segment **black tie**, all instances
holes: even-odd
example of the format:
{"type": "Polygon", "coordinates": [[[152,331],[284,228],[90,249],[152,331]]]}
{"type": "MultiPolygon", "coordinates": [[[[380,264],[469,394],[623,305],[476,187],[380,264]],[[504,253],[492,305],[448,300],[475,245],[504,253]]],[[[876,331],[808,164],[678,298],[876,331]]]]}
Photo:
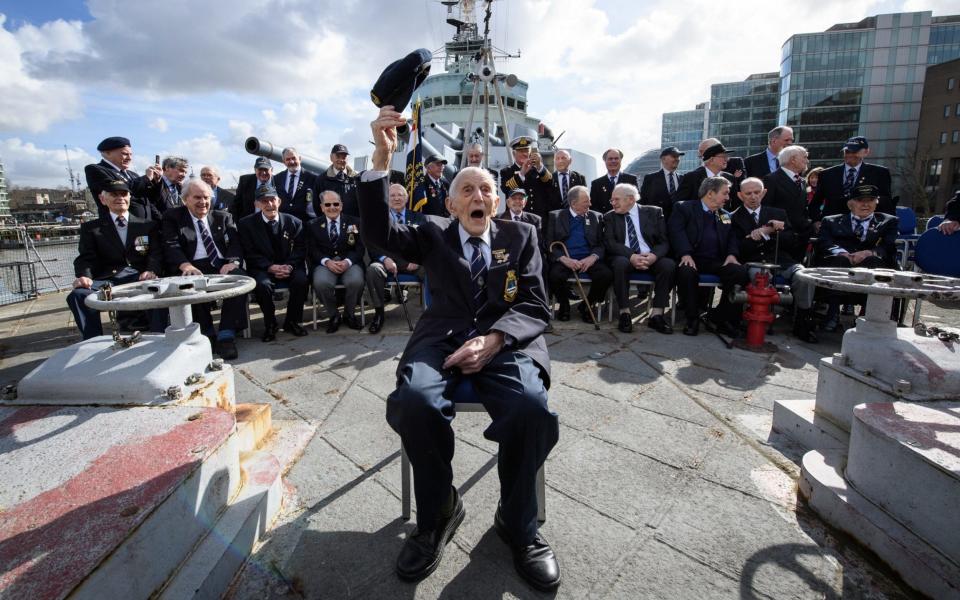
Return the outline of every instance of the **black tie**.
{"type": "Polygon", "coordinates": [[[640,253],[641,248],[635,227],[631,217],[628,213],[625,217],[627,227],[627,231],[629,244],[634,253],[640,253]]]}
{"type": "Polygon", "coordinates": [[[668,194],[674,194],[676,189],[674,181],[674,173],[667,173],[668,185],[668,194]]]}
{"type": "Polygon", "coordinates": [[[755,223],[757,226],[761,226],[760,225],[759,211],[757,211],[752,213],[755,223]]]}
{"type": "Polygon", "coordinates": [[[612,187],[616,185],[617,180],[616,176],[609,176],[610,184],[612,187]]]}
{"type": "Polygon", "coordinates": [[[117,227],[122,228],[126,226],[126,219],[121,215],[116,218],[116,223],[117,227]]]}
{"type": "Polygon", "coordinates": [[[561,173],[561,199],[565,198],[567,193],[567,185],[568,187],[567,178],[567,173],[561,173]]]}
{"type": "Polygon", "coordinates": [[[776,156],[774,159],[775,167],[775,169],[778,170],[781,168],[779,159],[776,156]]]}
{"type": "Polygon", "coordinates": [[[330,220],[329,228],[329,237],[331,245],[335,248],[337,247],[338,235],[337,224],[335,220],[330,220]]]}
{"type": "Polygon", "coordinates": [[[855,232],[858,237],[862,241],[866,239],[867,231],[869,222],[873,219],[871,217],[863,219],[855,218],[854,220],[856,224],[855,227],[855,232]]]}
{"type": "Polygon", "coordinates": [[[855,182],[856,173],[856,169],[852,167],[848,169],[846,178],[844,182],[843,187],[844,191],[849,194],[853,187],[855,182]]]}
{"type": "Polygon", "coordinates": [[[289,197],[292,199],[294,195],[294,186],[295,174],[288,172],[288,187],[287,192],[289,197]]]}
{"type": "Polygon", "coordinates": [[[485,277],[487,270],[487,266],[480,248],[483,239],[477,237],[471,237],[467,240],[473,247],[470,265],[471,273],[471,279],[474,297],[478,310],[482,306],[483,295],[485,288],[485,277]]]}
{"type": "Polygon", "coordinates": [[[280,229],[278,220],[269,220],[268,222],[270,233],[272,247],[275,253],[275,258],[280,258],[282,251],[282,247],[280,241],[280,229]]]}

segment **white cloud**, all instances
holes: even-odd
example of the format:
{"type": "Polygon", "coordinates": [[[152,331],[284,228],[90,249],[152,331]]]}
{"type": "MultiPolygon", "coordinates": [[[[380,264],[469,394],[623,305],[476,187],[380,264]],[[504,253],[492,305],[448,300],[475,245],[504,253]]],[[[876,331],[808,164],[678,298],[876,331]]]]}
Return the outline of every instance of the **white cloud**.
{"type": "Polygon", "coordinates": [[[76,49],[79,24],[60,21],[48,24],[41,28],[27,25],[12,33],[5,28],[6,17],[0,13],[0,80],[3,84],[0,96],[0,131],[11,131],[38,132],[46,130],[52,124],[78,116],[81,111],[80,97],[75,85],[56,81],[43,81],[33,76],[24,61],[24,57],[39,56],[57,57],[76,49]]]}
{"type": "Polygon", "coordinates": [[[164,118],[158,117],[148,122],[148,127],[149,127],[162,133],[167,132],[169,128],[168,122],[164,118]]]}
{"type": "Polygon", "coordinates": [[[38,186],[65,187],[69,186],[67,154],[74,173],[79,176],[81,187],[85,187],[85,180],[83,176],[83,169],[86,164],[99,162],[100,158],[94,156],[79,148],[70,148],[65,151],[63,148],[48,149],[38,147],[30,142],[25,142],[19,138],[14,137],[0,140],[0,158],[3,162],[5,174],[9,186],[30,187],[38,186]]]}

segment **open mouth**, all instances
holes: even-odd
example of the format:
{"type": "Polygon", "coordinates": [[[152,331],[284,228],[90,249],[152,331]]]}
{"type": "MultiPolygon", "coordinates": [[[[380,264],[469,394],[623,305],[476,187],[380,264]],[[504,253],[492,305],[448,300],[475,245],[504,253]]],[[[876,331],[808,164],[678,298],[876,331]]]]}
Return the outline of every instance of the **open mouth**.
{"type": "Polygon", "coordinates": [[[470,212],[470,217],[473,219],[482,219],[484,216],[484,212],[480,209],[476,209],[470,212]]]}

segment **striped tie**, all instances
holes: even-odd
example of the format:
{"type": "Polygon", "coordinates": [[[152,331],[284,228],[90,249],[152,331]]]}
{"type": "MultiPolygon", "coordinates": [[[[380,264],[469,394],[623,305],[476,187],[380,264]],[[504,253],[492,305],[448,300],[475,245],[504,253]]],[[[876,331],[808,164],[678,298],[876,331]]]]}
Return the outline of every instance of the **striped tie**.
{"type": "MultiPolygon", "coordinates": [[[[476,308],[475,314],[479,313],[486,303],[485,294],[486,293],[485,282],[487,267],[480,246],[482,239],[477,237],[469,237],[468,242],[473,246],[473,250],[470,263],[471,279],[474,301],[476,308]]],[[[479,333],[477,327],[472,327],[466,337],[471,338],[475,336],[479,333]]]]}
{"type": "Polygon", "coordinates": [[[209,261],[214,268],[218,268],[221,263],[216,245],[207,227],[204,218],[197,221],[200,229],[201,239],[209,261]]]}
{"type": "Polygon", "coordinates": [[[627,226],[628,239],[630,247],[634,253],[640,253],[641,247],[638,238],[637,233],[630,215],[625,215],[627,226]]]}

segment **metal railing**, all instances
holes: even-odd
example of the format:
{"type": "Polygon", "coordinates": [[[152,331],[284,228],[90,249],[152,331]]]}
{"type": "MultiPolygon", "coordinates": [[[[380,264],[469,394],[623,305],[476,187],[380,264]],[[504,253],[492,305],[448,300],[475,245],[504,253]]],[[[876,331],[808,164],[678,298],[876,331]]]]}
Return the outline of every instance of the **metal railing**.
{"type": "Polygon", "coordinates": [[[3,287],[0,291],[0,305],[26,300],[43,293],[63,291],[70,288],[74,275],[73,262],[78,253],[79,225],[23,225],[0,228],[0,269],[2,269],[3,287]],[[22,288],[23,292],[13,292],[22,288]]]}

